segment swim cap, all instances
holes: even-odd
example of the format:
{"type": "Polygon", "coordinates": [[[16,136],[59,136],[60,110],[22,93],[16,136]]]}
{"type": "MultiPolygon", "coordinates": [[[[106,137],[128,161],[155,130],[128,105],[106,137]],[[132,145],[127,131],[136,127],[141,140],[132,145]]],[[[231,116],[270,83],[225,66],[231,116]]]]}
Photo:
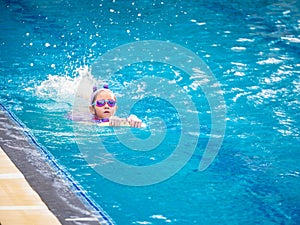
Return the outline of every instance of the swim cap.
{"type": "Polygon", "coordinates": [[[109,88],[108,84],[104,84],[103,87],[104,88],[97,89],[97,86],[93,86],[93,91],[91,95],[90,101],[90,105],[92,105],[94,101],[96,95],[102,91],[106,91],[110,92],[115,98],[115,96],[111,90],[109,88]]]}

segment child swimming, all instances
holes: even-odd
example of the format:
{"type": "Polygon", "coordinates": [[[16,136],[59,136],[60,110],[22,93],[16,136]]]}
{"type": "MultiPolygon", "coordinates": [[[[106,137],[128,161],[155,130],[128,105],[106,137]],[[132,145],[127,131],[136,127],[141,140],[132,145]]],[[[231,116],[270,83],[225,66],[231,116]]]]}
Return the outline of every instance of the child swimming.
{"type": "Polygon", "coordinates": [[[143,124],[141,120],[134,115],[131,115],[127,118],[122,118],[115,116],[115,114],[118,108],[117,104],[117,100],[115,95],[108,87],[108,85],[104,85],[102,89],[97,89],[97,87],[94,87],[91,95],[89,109],[93,116],[93,121],[97,123],[105,123],[109,122],[110,127],[111,126],[122,126],[126,125],[132,127],[138,128],[142,127],[143,124]]]}

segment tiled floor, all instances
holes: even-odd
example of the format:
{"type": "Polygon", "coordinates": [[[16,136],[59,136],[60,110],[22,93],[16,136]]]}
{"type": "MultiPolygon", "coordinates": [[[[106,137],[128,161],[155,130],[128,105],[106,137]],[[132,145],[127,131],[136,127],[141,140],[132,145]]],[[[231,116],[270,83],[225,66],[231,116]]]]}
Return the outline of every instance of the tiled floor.
{"type": "Polygon", "coordinates": [[[0,146],[0,225],[57,225],[61,224],[57,218],[52,214],[36,192],[33,190],[25,179],[22,173],[18,170],[5,153],[0,146]]]}

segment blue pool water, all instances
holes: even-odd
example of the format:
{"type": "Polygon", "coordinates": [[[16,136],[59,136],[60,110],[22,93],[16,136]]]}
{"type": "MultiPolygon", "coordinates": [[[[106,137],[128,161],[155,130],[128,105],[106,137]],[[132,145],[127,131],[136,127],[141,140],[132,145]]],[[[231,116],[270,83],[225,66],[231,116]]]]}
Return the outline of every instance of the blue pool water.
{"type": "MultiPolygon", "coordinates": [[[[261,1],[222,1],[218,0],[206,1],[95,1],[1,1],[0,38],[1,103],[21,120],[35,137],[84,191],[88,197],[107,213],[115,224],[300,224],[300,166],[299,139],[300,116],[299,105],[300,75],[300,2],[279,0],[261,1]],[[204,171],[199,172],[198,168],[213,129],[210,104],[201,86],[185,73],[177,68],[157,62],[140,62],[117,71],[110,79],[110,86],[120,97],[119,115],[124,116],[130,113],[125,110],[126,100],[140,97],[130,112],[137,115],[152,128],[137,130],[124,128],[114,129],[108,127],[101,129],[83,124],[88,135],[74,135],[75,125],[67,116],[73,109],[77,88],[82,78],[76,70],[85,67],[90,68],[108,51],[123,45],[145,40],[166,41],[166,45],[173,43],[194,53],[207,64],[218,82],[226,105],[226,127],[223,142],[213,163],[204,171]],[[174,105],[171,100],[152,96],[148,91],[124,92],[129,84],[146,77],[163,77],[173,81],[190,97],[198,112],[199,126],[193,127],[194,121],[188,121],[186,125],[196,132],[184,134],[184,138],[198,137],[193,155],[179,171],[165,180],[149,185],[126,185],[112,181],[94,169],[97,165],[108,161],[110,157],[88,163],[86,159],[89,149],[82,151],[82,143],[103,143],[107,150],[119,160],[136,166],[145,166],[158,164],[168,158],[179,144],[183,131],[179,110],[190,110],[190,104],[175,105],[181,101],[179,92],[169,93],[179,97],[174,105]],[[153,151],[132,151],[136,138],[129,138],[127,146],[121,141],[129,135],[145,140],[155,135],[163,138],[153,151]],[[156,117],[160,118],[162,128],[152,121],[156,117]]],[[[182,149],[189,149],[192,144],[187,141],[182,149]]],[[[158,176],[157,172],[149,175],[149,179],[158,176]]],[[[162,90],[167,87],[163,83],[157,90],[162,90]]],[[[90,149],[91,154],[97,155],[96,149],[90,149]]],[[[99,74],[93,78],[102,79],[99,74]]],[[[83,94],[89,95],[90,89],[83,94]]]]}

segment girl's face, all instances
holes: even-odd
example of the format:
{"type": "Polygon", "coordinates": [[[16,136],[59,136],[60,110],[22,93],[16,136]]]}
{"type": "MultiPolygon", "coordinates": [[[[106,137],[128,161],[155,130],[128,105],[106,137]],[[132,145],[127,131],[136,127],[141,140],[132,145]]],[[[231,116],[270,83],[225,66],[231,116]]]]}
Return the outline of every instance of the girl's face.
{"type": "MultiPolygon", "coordinates": [[[[90,109],[91,113],[95,115],[95,117],[100,119],[104,118],[108,118],[114,115],[117,109],[117,107],[116,105],[112,107],[106,101],[104,105],[105,106],[100,107],[96,105],[90,106],[90,109]]],[[[101,91],[96,95],[93,103],[97,102],[99,100],[112,100],[116,101],[116,99],[114,95],[110,92],[106,91],[101,91]]]]}

